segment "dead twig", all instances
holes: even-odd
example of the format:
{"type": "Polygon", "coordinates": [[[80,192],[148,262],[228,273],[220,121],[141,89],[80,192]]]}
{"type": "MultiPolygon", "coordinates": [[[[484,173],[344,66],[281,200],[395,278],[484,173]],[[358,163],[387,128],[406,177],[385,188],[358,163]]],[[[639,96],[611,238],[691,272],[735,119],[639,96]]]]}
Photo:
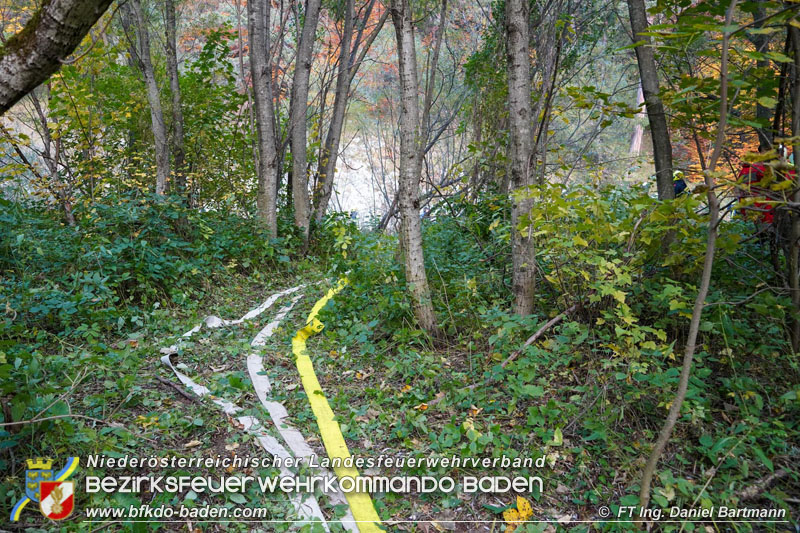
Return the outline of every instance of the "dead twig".
{"type": "MultiPolygon", "coordinates": [[[[581,302],[573,305],[547,322],[537,330],[534,334],[529,337],[521,347],[510,355],[500,366],[504,368],[512,362],[529,346],[535,342],[548,330],[559,323],[568,315],[575,311],[581,302]]],[[[497,381],[495,378],[490,378],[481,382],[470,385],[464,390],[470,391],[480,387],[485,387],[497,381]]],[[[428,407],[438,404],[444,398],[444,394],[427,403],[428,407]]]]}
{"type": "Polygon", "coordinates": [[[758,497],[775,483],[780,480],[788,476],[790,472],[788,470],[781,468],[768,476],[738,492],[736,494],[740,501],[752,500],[758,497]]]}
{"type": "Polygon", "coordinates": [[[187,399],[198,404],[202,403],[199,398],[189,393],[183,389],[178,385],[160,376],[155,376],[157,380],[163,384],[173,388],[176,391],[182,396],[187,399]]]}

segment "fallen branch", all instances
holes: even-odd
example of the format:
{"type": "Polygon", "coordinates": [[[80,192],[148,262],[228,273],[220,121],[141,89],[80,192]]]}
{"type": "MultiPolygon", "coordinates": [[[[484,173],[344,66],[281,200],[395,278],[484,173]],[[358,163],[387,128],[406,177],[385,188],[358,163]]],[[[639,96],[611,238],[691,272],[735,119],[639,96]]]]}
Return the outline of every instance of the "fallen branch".
{"type": "Polygon", "coordinates": [[[52,420],[68,418],[74,418],[83,419],[110,426],[120,428],[126,427],[120,423],[110,422],[84,415],[76,414],[63,414],[40,418],[35,418],[23,421],[15,422],[0,423],[0,427],[15,425],[24,425],[52,420]]]}
{"type": "MultiPolygon", "coordinates": [[[[535,342],[548,330],[559,323],[568,315],[575,311],[578,307],[580,303],[576,303],[547,322],[537,330],[534,334],[530,336],[520,348],[514,352],[501,364],[501,368],[504,368],[512,362],[529,346],[535,342]]],[[[465,391],[471,391],[479,387],[485,387],[497,381],[497,378],[490,378],[480,383],[476,383],[467,387],[465,391]]],[[[438,404],[444,398],[444,394],[427,403],[428,407],[438,404]]]]}
{"type": "Polygon", "coordinates": [[[781,468],[773,473],[754,484],[740,491],[736,494],[740,501],[752,500],[758,497],[775,483],[780,480],[788,476],[790,472],[788,470],[781,468]]]}
{"type": "Polygon", "coordinates": [[[199,404],[203,402],[196,396],[189,393],[185,390],[175,383],[167,379],[160,376],[155,376],[157,380],[163,384],[168,386],[172,388],[182,396],[188,400],[199,404]]]}

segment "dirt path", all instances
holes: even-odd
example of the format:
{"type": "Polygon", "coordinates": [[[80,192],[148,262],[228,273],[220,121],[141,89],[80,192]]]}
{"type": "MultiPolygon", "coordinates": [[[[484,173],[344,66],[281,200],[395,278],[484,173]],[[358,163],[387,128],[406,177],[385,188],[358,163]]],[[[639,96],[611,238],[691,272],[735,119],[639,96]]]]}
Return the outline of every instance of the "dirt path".
{"type": "MultiPolygon", "coordinates": [[[[199,324],[187,331],[173,344],[160,350],[162,363],[170,368],[179,381],[189,390],[201,398],[207,398],[218,408],[238,423],[237,427],[254,436],[260,447],[275,458],[308,458],[316,454],[301,433],[291,424],[289,414],[282,403],[271,398],[272,387],[268,375],[268,363],[262,350],[268,340],[295,306],[304,296],[303,285],[292,287],[271,295],[262,303],[237,320],[226,320],[213,315],[208,316],[199,324]],[[190,360],[191,354],[181,353],[183,345],[190,338],[202,330],[229,327],[253,320],[271,309],[278,300],[283,303],[270,322],[257,333],[250,343],[251,350],[243,362],[246,367],[261,408],[258,416],[245,415],[245,411],[257,406],[249,405],[239,405],[227,399],[213,395],[208,387],[187,375],[188,368],[179,358],[190,360]]],[[[342,518],[331,520],[333,506],[348,506],[347,500],[340,491],[325,493],[322,502],[312,493],[288,493],[296,517],[284,517],[288,522],[292,522],[297,526],[316,522],[329,532],[329,522],[340,524],[346,531],[359,532],[349,507],[342,518]]],[[[299,475],[298,469],[280,467],[280,477],[294,478],[299,475]]],[[[312,475],[328,477],[334,475],[327,470],[316,468],[312,475]]]]}

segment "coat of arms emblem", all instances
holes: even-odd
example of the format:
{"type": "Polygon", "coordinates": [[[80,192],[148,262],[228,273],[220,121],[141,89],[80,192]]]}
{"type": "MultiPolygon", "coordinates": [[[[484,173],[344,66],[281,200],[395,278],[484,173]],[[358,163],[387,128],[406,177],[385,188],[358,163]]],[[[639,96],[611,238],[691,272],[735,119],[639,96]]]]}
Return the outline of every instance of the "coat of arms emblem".
{"type": "Polygon", "coordinates": [[[68,457],[66,464],[63,468],[57,471],[52,470],[53,462],[50,458],[42,458],[28,459],[25,475],[25,496],[14,505],[10,514],[11,523],[19,521],[21,513],[25,506],[32,501],[39,502],[41,512],[48,518],[54,520],[61,520],[68,517],[74,508],[75,483],[71,481],[65,481],[78,469],[79,457],[68,457]]]}
{"type": "Polygon", "coordinates": [[[44,481],[40,483],[41,500],[40,498],[40,509],[43,515],[52,520],[61,520],[68,517],[72,513],[74,506],[74,482],[70,481],[44,481]]]}
{"type": "Polygon", "coordinates": [[[40,502],[40,483],[43,481],[53,481],[52,460],[45,458],[27,459],[27,467],[25,478],[25,493],[33,502],[40,502]]]}

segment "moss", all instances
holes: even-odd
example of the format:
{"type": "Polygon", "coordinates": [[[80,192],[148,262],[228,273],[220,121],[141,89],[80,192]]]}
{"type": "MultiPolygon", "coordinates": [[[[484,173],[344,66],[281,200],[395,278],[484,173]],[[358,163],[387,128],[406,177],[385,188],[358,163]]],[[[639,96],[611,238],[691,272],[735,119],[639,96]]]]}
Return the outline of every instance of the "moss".
{"type": "Polygon", "coordinates": [[[10,37],[4,46],[0,48],[0,59],[12,52],[24,51],[32,42],[35,36],[37,30],[41,22],[44,11],[50,4],[51,0],[44,0],[41,6],[36,11],[31,18],[19,32],[10,37]]]}

